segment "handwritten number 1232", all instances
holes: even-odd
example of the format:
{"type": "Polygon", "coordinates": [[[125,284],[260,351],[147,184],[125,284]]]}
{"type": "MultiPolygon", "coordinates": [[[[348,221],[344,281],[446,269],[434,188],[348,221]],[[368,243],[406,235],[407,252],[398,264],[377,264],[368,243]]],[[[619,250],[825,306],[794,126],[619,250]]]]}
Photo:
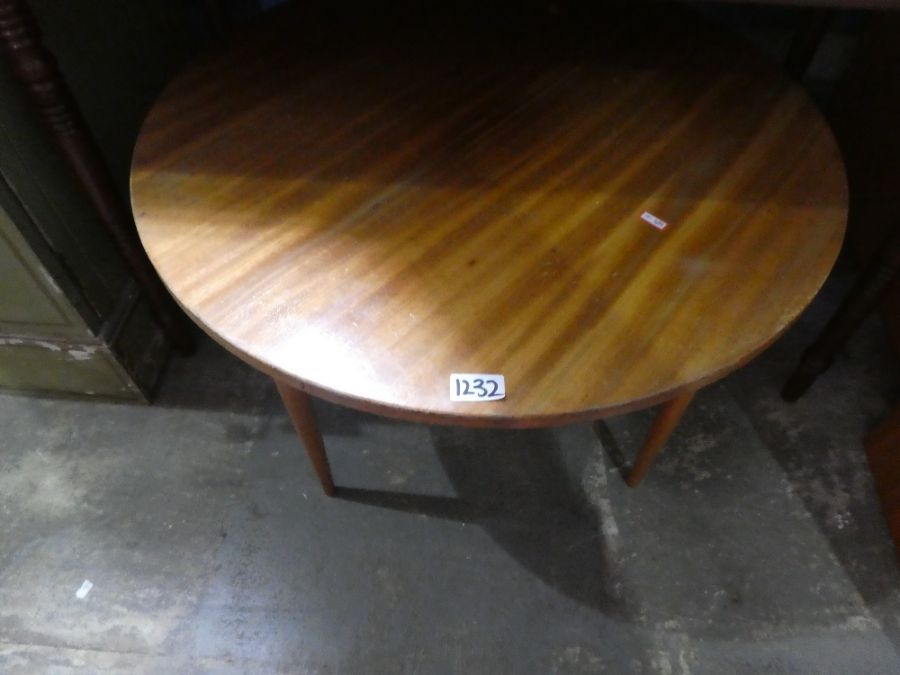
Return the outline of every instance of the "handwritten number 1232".
{"type": "Polygon", "coordinates": [[[476,378],[470,382],[468,379],[455,379],[456,396],[466,396],[474,394],[480,398],[497,396],[499,388],[497,381],[486,381],[480,378],[476,378]]]}

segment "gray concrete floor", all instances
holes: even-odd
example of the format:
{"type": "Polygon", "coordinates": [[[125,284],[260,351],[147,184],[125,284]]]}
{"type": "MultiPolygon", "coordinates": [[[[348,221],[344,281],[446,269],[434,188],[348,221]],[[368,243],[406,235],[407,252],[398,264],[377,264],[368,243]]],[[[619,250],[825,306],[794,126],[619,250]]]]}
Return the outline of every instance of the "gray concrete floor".
{"type": "Polygon", "coordinates": [[[268,381],[207,341],[195,358],[173,361],[155,406],[145,407],[0,396],[0,672],[5,673],[571,673],[900,673],[900,576],[863,454],[861,436],[898,396],[897,368],[877,321],[868,323],[828,374],[797,405],[782,403],[777,390],[800,352],[848,286],[849,272],[842,271],[792,331],[754,363],[701,393],[660,461],[639,490],[625,488],[617,465],[632,455],[652,416],[647,412],[554,430],[498,431],[433,428],[381,419],[323,403],[319,408],[341,496],[324,498],[268,381]],[[75,594],[85,579],[94,586],[82,600],[75,594]]]}

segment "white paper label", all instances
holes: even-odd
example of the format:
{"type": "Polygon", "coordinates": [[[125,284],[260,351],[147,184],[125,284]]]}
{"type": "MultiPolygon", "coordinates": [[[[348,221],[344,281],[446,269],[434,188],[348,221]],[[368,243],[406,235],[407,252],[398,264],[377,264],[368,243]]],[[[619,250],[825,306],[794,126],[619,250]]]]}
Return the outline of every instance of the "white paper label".
{"type": "Polygon", "coordinates": [[[667,222],[648,212],[644,212],[641,216],[642,220],[643,220],[659,230],[663,230],[668,226],[667,222]]]}
{"type": "Polygon", "coordinates": [[[450,375],[450,400],[456,401],[479,402],[497,400],[505,398],[505,381],[503,375],[492,374],[458,373],[450,375]]]}
{"type": "Polygon", "coordinates": [[[82,584],[76,592],[75,594],[77,599],[85,599],[88,594],[93,587],[93,583],[88,580],[84,580],[82,584]]]}

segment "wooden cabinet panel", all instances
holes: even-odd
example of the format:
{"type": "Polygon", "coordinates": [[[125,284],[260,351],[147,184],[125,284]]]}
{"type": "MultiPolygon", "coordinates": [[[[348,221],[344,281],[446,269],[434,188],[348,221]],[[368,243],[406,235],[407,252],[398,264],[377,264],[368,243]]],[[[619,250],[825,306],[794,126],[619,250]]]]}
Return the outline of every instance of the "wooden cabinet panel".
{"type": "Polygon", "coordinates": [[[0,210],[0,289],[0,334],[43,335],[82,337],[91,334],[84,322],[71,307],[63,292],[20,234],[5,211],[0,210]]]}

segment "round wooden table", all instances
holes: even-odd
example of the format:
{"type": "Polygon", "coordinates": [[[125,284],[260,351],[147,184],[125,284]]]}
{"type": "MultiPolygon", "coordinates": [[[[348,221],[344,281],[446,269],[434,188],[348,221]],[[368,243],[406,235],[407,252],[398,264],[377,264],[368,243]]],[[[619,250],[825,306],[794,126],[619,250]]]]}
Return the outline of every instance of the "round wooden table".
{"type": "Polygon", "coordinates": [[[847,187],[840,152],[826,123],[806,95],[736,37],[674,7],[642,6],[607,10],[591,20],[550,15],[532,23],[390,14],[362,27],[329,33],[300,12],[278,12],[239,41],[197,59],[165,90],[147,118],[135,150],[131,198],[142,243],[164,282],[188,314],[230,351],[274,378],[328,494],[334,487],[308,395],[391,417],[439,424],[521,427],[558,425],[665,403],[628,479],[633,485],[642,477],[698,388],[723,377],[764,349],[798,316],[823,283],[841,246],[846,221],[847,187]],[[450,375],[460,373],[500,374],[506,380],[503,400],[451,401],[450,375]]]}

